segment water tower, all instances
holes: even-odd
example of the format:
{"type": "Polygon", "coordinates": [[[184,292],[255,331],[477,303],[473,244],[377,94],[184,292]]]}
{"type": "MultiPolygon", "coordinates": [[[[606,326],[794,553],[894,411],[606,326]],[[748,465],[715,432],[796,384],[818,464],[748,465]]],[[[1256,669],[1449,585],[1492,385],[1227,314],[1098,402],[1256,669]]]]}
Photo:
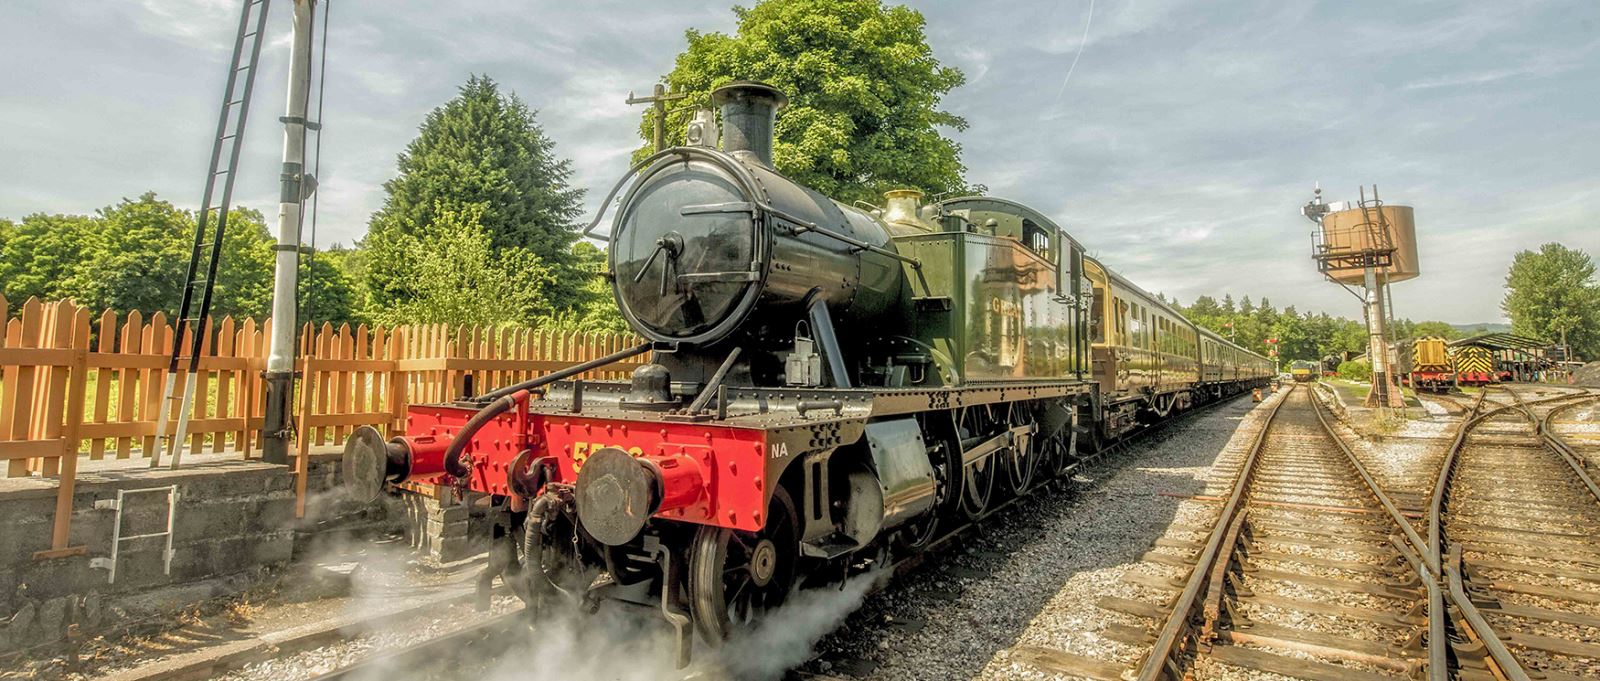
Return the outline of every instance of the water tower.
{"type": "Polygon", "coordinates": [[[1365,188],[1361,189],[1359,202],[1353,206],[1345,202],[1323,203],[1320,186],[1315,189],[1313,200],[1302,207],[1302,214],[1319,226],[1313,234],[1313,257],[1320,272],[1364,300],[1369,341],[1368,355],[1372,370],[1372,387],[1367,400],[1367,406],[1403,407],[1403,398],[1389,369],[1387,328],[1390,321],[1389,284],[1414,278],[1420,274],[1415,235],[1414,210],[1408,206],[1383,204],[1374,185],[1369,199],[1365,188]],[[1355,292],[1356,285],[1364,289],[1364,294],[1355,292]]]}

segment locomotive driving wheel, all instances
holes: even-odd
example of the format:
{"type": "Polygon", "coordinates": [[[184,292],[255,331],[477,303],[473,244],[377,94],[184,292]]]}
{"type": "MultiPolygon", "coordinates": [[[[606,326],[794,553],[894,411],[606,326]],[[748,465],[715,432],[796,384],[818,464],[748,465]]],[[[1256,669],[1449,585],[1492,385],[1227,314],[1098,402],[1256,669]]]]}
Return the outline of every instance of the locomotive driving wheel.
{"type": "MultiPolygon", "coordinates": [[[[976,519],[987,510],[993,495],[996,475],[1000,466],[998,457],[991,454],[964,466],[962,473],[962,490],[960,506],[967,518],[976,519]]],[[[997,423],[990,413],[988,406],[965,409],[960,418],[959,437],[964,440],[979,440],[984,434],[993,435],[996,431],[997,423]]]]}
{"type": "Polygon", "coordinates": [[[764,614],[781,607],[794,587],[799,554],[799,529],[797,512],[787,492],[779,486],[769,504],[767,521],[760,531],[748,532],[704,525],[698,530],[690,550],[689,567],[689,592],[692,616],[703,638],[714,646],[719,645],[737,630],[747,628],[764,614]]]}
{"type": "MultiPolygon", "coordinates": [[[[1046,455],[1042,440],[1037,432],[1020,435],[1006,451],[1006,475],[1009,491],[1013,494],[1022,494],[1033,481],[1041,460],[1046,455]]],[[[1012,409],[1012,415],[1008,422],[1017,425],[1034,425],[1037,431],[1038,422],[1031,411],[1023,409],[1012,409]]]]}

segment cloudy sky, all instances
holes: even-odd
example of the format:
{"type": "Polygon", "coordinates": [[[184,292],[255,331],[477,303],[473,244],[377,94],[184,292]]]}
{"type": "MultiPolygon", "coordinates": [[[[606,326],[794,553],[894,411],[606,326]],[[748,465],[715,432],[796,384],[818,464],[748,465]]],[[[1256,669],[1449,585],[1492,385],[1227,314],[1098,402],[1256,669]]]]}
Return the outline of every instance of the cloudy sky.
{"type": "MultiPolygon", "coordinates": [[[[934,53],[969,77],[944,103],[972,124],[959,134],[971,180],[1058,217],[1090,250],[1148,288],[1190,301],[1199,294],[1270,295],[1272,303],[1356,317],[1356,301],[1317,276],[1309,257],[1309,224],[1297,212],[1319,180],[1329,200],[1354,199],[1359,185],[1377,183],[1387,201],[1416,206],[1424,276],[1394,287],[1399,316],[1460,322],[1498,321],[1503,273],[1514,251],[1556,239],[1600,256],[1600,4],[1591,0],[1417,0],[1402,2],[1355,0],[1040,0],[986,3],[951,1],[911,3],[925,14],[934,53]]],[[[639,111],[622,103],[629,90],[647,91],[682,48],[684,29],[730,31],[734,24],[728,1],[450,2],[332,0],[319,242],[360,239],[396,158],[427,111],[449,98],[470,73],[487,73],[530,103],[595,202],[626,167],[639,111]]],[[[0,216],[15,218],[34,212],[86,212],[151,189],[180,205],[197,206],[237,14],[238,0],[5,0],[0,12],[0,216]]],[[[237,201],[274,213],[291,2],[275,1],[237,201]]]]}

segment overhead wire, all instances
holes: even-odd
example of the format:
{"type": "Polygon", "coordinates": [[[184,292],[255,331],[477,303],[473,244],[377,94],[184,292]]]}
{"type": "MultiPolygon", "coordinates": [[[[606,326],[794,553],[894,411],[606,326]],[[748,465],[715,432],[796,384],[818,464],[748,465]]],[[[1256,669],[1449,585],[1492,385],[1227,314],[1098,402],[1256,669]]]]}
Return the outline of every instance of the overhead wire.
{"type": "MultiPolygon", "coordinates": [[[[314,266],[316,253],[319,199],[321,178],[320,167],[323,127],[328,36],[332,0],[323,0],[322,24],[318,56],[316,126],[316,138],[312,151],[312,170],[310,175],[318,184],[311,196],[309,247],[298,250],[297,269],[303,276],[297,279],[297,307],[301,319],[309,319],[314,293],[311,287],[315,274],[314,266]]],[[[305,220],[304,199],[302,196],[301,225],[302,243],[306,243],[303,229],[305,220]]],[[[309,99],[302,110],[302,120],[308,120],[309,99]]],[[[312,26],[316,25],[316,2],[311,4],[313,15],[312,26]]],[[[302,159],[304,156],[304,139],[302,139],[302,159]]]]}

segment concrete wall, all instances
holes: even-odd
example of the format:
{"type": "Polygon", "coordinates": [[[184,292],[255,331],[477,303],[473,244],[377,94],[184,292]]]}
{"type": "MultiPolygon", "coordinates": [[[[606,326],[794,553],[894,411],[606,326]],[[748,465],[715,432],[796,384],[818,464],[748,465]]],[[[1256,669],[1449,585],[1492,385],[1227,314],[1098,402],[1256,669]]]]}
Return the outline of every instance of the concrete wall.
{"type": "MultiPolygon", "coordinates": [[[[106,622],[108,613],[131,616],[123,602],[162,603],[147,597],[160,587],[177,588],[178,600],[207,596],[223,586],[215,578],[257,574],[289,562],[307,523],[294,519],[293,473],[284,467],[234,459],[225,461],[200,461],[182,468],[90,470],[80,475],[75,489],[70,544],[87,548],[86,554],[36,561],[34,552],[49,548],[56,494],[53,481],[34,478],[0,480],[0,625],[0,651],[56,640],[70,623],[90,632],[106,622]],[[120,545],[115,583],[109,581],[109,570],[90,564],[94,558],[110,558],[116,511],[96,508],[96,501],[116,500],[117,491],[177,486],[179,497],[173,522],[173,557],[167,573],[164,536],[126,541],[120,545]]],[[[155,492],[128,495],[121,516],[123,536],[163,532],[168,520],[168,494],[155,492]]],[[[336,461],[324,457],[313,463],[313,492],[319,495],[336,475],[336,461]]]]}
{"type": "MultiPolygon", "coordinates": [[[[297,559],[313,559],[343,542],[402,532],[427,563],[444,564],[472,558],[486,550],[490,512],[477,498],[457,502],[447,489],[434,497],[397,492],[372,503],[353,503],[339,495],[338,454],[313,455],[306,518],[294,518],[294,474],[289,468],[219,456],[200,457],[177,470],[126,467],[80,473],[75,491],[70,543],[86,547],[87,554],[35,561],[33,553],[49,548],[55,501],[54,481],[35,478],[0,479],[0,652],[58,640],[73,623],[85,634],[123,621],[173,612],[195,602],[239,592],[297,559]],[[94,508],[97,501],[116,499],[117,491],[173,486],[178,488],[170,574],[164,570],[165,537],[130,540],[121,545],[114,584],[105,568],[90,565],[93,558],[109,559],[116,511],[94,508]]],[[[154,491],[127,496],[122,517],[122,536],[164,532],[168,513],[168,495],[154,491]]]]}

